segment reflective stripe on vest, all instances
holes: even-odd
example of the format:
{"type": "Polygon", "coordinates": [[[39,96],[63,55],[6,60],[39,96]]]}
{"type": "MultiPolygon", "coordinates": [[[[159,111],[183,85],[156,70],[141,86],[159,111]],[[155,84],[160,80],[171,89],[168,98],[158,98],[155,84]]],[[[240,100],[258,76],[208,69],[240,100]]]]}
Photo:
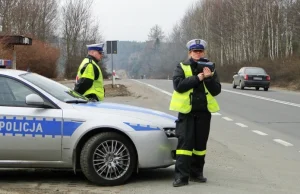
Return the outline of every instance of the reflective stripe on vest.
{"type": "MultiPolygon", "coordinates": [[[[193,91],[193,89],[190,89],[189,91],[182,93],[176,92],[178,91],[173,91],[173,93],[170,104],[170,110],[175,111],[182,113],[186,113],[185,114],[190,112],[192,108],[191,100],[190,96],[193,91]]],[[[203,81],[205,92],[206,93],[207,93],[206,97],[207,101],[207,107],[209,111],[209,112],[213,113],[219,111],[220,109],[218,104],[216,100],[210,93],[207,89],[203,81]]],[[[190,66],[191,65],[185,65],[182,63],[181,62],[181,66],[184,72],[186,78],[192,76],[192,70],[190,66]]]]}
{"type": "Polygon", "coordinates": [[[104,98],[104,94],[103,79],[101,70],[97,64],[92,60],[91,59],[91,63],[89,58],[85,58],[82,62],[78,70],[76,80],[78,80],[82,77],[87,78],[94,80],[93,83],[92,87],[87,90],[83,95],[85,96],[89,94],[95,94],[101,102],[104,98]],[[99,75],[97,79],[95,80],[94,66],[98,69],[99,73],[99,75]],[[81,75],[81,69],[86,65],[84,72],[81,75]]]}

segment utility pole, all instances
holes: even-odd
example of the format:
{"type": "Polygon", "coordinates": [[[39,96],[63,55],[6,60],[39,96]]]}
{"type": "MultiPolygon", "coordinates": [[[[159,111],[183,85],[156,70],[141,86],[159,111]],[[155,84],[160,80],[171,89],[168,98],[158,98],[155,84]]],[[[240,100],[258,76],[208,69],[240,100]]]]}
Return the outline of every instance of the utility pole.
{"type": "MultiPolygon", "coordinates": [[[[112,66],[112,85],[114,88],[115,80],[115,73],[113,63],[113,52],[111,52],[111,56],[112,66]]],[[[113,48],[113,41],[111,41],[111,48],[113,48]]]]}
{"type": "Polygon", "coordinates": [[[14,45],[12,45],[13,53],[13,60],[12,69],[16,69],[16,51],[14,47],[14,45]]]}

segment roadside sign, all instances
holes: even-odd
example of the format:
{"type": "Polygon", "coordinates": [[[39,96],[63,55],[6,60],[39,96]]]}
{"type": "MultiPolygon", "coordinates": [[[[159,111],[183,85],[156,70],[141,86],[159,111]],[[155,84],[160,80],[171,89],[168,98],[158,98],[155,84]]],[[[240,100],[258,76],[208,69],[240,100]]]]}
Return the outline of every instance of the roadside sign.
{"type": "Polygon", "coordinates": [[[117,54],[117,41],[107,41],[106,44],[107,48],[106,46],[107,49],[105,50],[107,50],[107,54],[117,54]]]}

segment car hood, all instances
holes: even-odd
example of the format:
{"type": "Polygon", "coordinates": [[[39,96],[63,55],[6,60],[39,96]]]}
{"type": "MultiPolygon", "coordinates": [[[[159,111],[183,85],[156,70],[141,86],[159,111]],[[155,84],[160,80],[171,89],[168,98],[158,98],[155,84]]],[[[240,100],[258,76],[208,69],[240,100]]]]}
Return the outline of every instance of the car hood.
{"type": "Polygon", "coordinates": [[[95,110],[97,113],[100,112],[103,114],[110,115],[118,116],[116,115],[135,118],[149,122],[154,123],[161,126],[170,126],[170,127],[174,126],[176,118],[175,116],[159,111],[154,110],[152,109],[142,108],[135,106],[128,105],[115,103],[99,102],[93,102],[91,103],[74,105],[75,108],[81,111],[87,111],[88,115],[95,116],[96,118],[95,110]]]}

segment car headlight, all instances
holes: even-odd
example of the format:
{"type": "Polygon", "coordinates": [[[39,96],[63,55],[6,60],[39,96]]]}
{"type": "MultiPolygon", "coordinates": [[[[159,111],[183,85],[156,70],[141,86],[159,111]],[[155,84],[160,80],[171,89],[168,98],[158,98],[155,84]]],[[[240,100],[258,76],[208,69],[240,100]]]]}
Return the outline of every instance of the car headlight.
{"type": "Polygon", "coordinates": [[[168,138],[175,137],[176,137],[176,135],[175,128],[163,128],[163,129],[165,133],[168,138]]]}

